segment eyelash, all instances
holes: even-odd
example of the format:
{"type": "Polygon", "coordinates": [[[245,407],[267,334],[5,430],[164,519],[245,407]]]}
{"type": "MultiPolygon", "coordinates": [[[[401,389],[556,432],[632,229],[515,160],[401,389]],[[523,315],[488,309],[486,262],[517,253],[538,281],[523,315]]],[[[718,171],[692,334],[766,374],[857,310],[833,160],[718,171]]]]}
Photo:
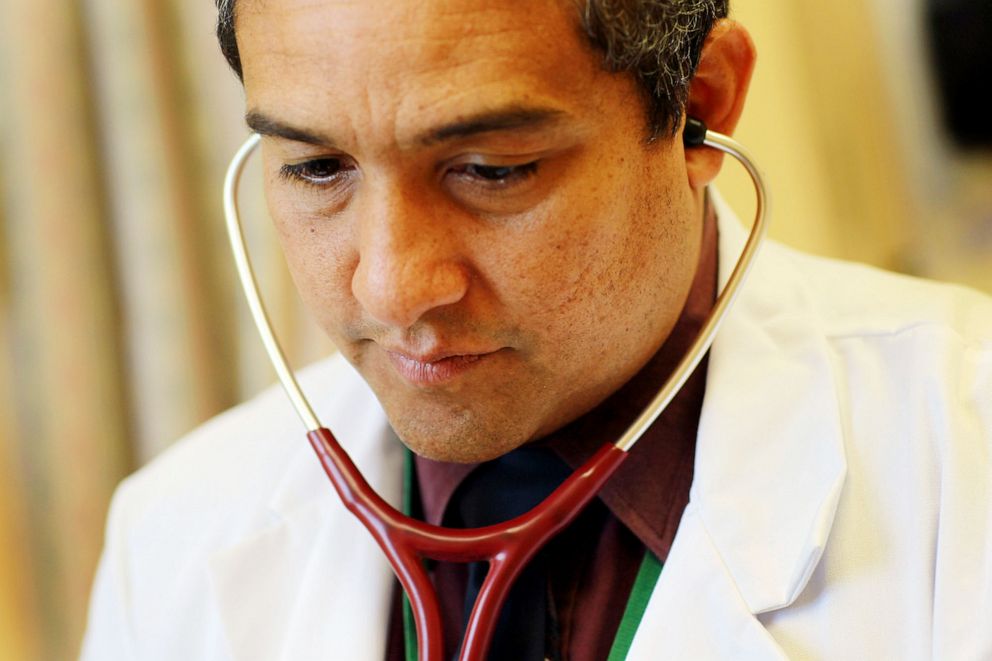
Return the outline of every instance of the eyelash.
{"type": "Polygon", "coordinates": [[[327,158],[321,158],[294,164],[285,164],[281,166],[279,173],[282,178],[317,188],[328,186],[336,183],[354,167],[347,167],[343,158],[327,158]],[[329,164],[334,171],[329,174],[317,174],[320,167],[327,168],[329,164]]]}
{"type": "Polygon", "coordinates": [[[481,186],[492,189],[505,189],[522,182],[536,174],[540,161],[532,161],[527,163],[516,165],[486,165],[471,163],[456,167],[452,171],[455,175],[471,180],[481,186]]]}

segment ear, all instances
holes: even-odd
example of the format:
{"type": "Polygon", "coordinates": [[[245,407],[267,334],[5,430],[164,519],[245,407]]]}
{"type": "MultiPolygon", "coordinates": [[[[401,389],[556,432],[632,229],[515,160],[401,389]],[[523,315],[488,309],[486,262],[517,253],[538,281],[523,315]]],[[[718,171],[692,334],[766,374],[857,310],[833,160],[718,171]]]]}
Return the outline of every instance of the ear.
{"type": "MultiPolygon", "coordinates": [[[[710,130],[732,136],[742,112],[756,56],[755,48],[750,36],[744,27],[730,19],[721,19],[715,23],[706,39],[695,74],[690,84],[687,111],[688,116],[702,120],[710,130]]],[[[716,177],[722,164],[723,153],[710,148],[690,148],[685,152],[689,184],[694,191],[705,187],[716,177]]]]}

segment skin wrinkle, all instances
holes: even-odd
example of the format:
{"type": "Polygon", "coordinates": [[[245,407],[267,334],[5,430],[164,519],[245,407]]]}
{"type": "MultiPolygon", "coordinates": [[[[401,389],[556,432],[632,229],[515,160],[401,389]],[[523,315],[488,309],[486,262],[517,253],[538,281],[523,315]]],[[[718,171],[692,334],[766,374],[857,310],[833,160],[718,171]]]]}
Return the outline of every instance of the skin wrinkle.
{"type": "Polygon", "coordinates": [[[556,429],[592,408],[636,373],[667,337],[686,299],[698,257],[702,212],[699,174],[691,175],[679,141],[643,142],[644,102],[634,79],[604,72],[599,58],[575,28],[574,18],[553,0],[525,0],[497,8],[479,0],[460,0],[455,20],[437,20],[431,13],[456,6],[444,0],[348,3],[281,0],[239,13],[237,32],[243,60],[248,105],[274,120],[334,138],[351,168],[341,183],[320,188],[287,181],[277,173],[287,160],[339,157],[334,151],[271,137],[263,138],[267,200],[295,282],[321,325],[374,389],[399,436],[417,453],[450,461],[476,461],[496,456],[556,429]],[[410,142],[429,128],[511,105],[550,107],[564,114],[553,130],[524,133],[513,128],[426,146],[410,142]],[[388,359],[389,347],[413,354],[432,351],[493,352],[465,373],[436,387],[409,384],[388,359]],[[498,192],[482,193],[484,182],[454,174],[461,162],[523,164],[525,152],[542,154],[536,172],[498,192]],[[436,46],[457,40],[458,60],[436,46]],[[502,46],[496,53],[489,33],[499,33],[502,46]],[[343,31],[355,38],[326,39],[343,31]]]}

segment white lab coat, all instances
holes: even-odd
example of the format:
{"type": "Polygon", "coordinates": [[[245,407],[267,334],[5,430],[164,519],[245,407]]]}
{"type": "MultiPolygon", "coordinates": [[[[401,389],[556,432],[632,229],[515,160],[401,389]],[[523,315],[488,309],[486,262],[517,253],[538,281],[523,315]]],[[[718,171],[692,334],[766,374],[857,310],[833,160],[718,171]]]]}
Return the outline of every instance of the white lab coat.
{"type": "MultiPolygon", "coordinates": [[[[671,551],[630,651],[629,659],[784,659],[992,660],[992,303],[972,292],[812,258],[769,244],[712,350],[690,498],[671,551]]],[[[88,661],[216,661],[381,660],[393,579],[372,540],[338,502],[282,392],[274,389],[204,425],[121,485],[112,507],[82,657],[88,661]]],[[[369,389],[343,360],[333,359],[306,372],[303,381],[322,419],[338,436],[375,488],[395,505],[400,495],[401,451],[369,389]]],[[[723,282],[744,240],[743,230],[720,209],[720,278],[723,282]]]]}

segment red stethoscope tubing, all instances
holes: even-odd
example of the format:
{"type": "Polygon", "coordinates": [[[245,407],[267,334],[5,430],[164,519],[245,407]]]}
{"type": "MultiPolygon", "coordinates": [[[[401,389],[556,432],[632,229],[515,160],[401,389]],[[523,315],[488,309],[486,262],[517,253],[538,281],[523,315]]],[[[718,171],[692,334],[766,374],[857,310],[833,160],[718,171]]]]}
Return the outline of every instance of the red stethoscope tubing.
{"type": "Polygon", "coordinates": [[[570,523],[625,460],[629,454],[609,442],[604,445],[541,503],[523,515],[496,525],[470,529],[450,529],[421,522],[399,512],[374,491],[328,429],[321,428],[308,432],[308,439],[345,507],[366,527],[386,556],[410,601],[416,625],[420,661],[442,661],[444,636],[437,597],[423,563],[425,559],[456,562],[489,561],[489,569],[466,625],[459,661],[480,661],[484,658],[502,605],[510,588],[520,571],[546,542],[570,523]]]}

